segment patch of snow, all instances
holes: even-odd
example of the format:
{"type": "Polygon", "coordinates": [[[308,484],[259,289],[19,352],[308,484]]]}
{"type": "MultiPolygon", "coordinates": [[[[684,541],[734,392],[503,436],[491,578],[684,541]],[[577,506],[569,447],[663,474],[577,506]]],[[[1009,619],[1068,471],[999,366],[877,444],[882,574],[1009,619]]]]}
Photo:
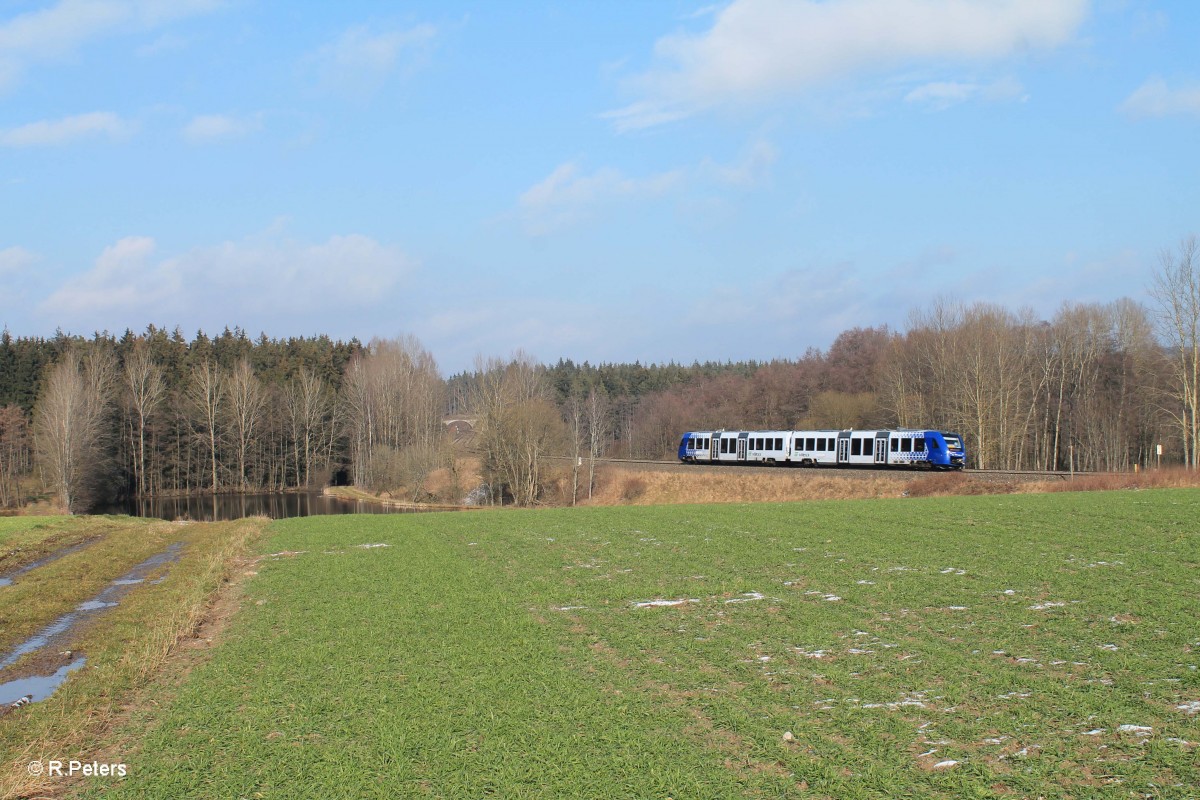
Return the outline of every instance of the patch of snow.
{"type": "Polygon", "coordinates": [[[1046,610],[1052,608],[1061,607],[1067,605],[1063,602],[1051,601],[1046,602],[1040,603],[1028,607],[1031,610],[1046,610]]]}
{"type": "Polygon", "coordinates": [[[814,650],[810,651],[804,648],[797,647],[796,650],[799,654],[812,659],[821,659],[827,657],[829,653],[823,649],[814,650]]]}
{"type": "Polygon", "coordinates": [[[633,607],[637,608],[678,606],[690,603],[698,603],[699,599],[680,599],[676,600],[658,599],[633,603],[633,607]]]}

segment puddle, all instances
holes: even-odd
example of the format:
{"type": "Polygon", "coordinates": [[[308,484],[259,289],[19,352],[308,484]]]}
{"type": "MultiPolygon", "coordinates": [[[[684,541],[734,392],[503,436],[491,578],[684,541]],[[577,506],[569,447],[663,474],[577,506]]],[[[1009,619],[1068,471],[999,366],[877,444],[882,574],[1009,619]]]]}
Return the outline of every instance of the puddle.
{"type": "MultiPolygon", "coordinates": [[[[133,587],[144,582],[155,570],[180,559],[183,542],[175,542],[159,553],[146,559],[112,582],[93,598],[80,604],[72,611],[62,616],[16,647],[0,660],[0,671],[8,668],[24,656],[44,648],[64,645],[67,639],[75,633],[78,626],[96,612],[116,606],[133,587]]],[[[57,688],[70,672],[82,666],[84,658],[79,658],[55,671],[52,675],[26,677],[0,685],[1,697],[6,697],[19,683],[26,686],[10,700],[1,702],[11,703],[28,694],[34,694],[33,701],[44,699],[57,688]],[[30,686],[36,687],[39,691],[32,691],[30,686]]],[[[161,578],[152,583],[161,582],[161,578]]]]}
{"type": "Polygon", "coordinates": [[[52,674],[45,676],[35,676],[13,680],[6,683],[0,684],[0,706],[9,706],[27,697],[30,702],[38,702],[47,698],[63,683],[68,675],[83,666],[86,661],[86,657],[80,657],[61,667],[52,674]]]}
{"type": "Polygon", "coordinates": [[[96,539],[84,541],[56,551],[38,560],[23,566],[11,572],[0,578],[0,587],[5,587],[10,585],[18,578],[40,567],[53,562],[61,558],[79,551],[90,545],[95,543],[96,539]]]}
{"type": "Polygon", "coordinates": [[[91,600],[80,604],[75,610],[82,612],[95,611],[116,606],[117,602],[109,602],[98,600],[91,600]]]}

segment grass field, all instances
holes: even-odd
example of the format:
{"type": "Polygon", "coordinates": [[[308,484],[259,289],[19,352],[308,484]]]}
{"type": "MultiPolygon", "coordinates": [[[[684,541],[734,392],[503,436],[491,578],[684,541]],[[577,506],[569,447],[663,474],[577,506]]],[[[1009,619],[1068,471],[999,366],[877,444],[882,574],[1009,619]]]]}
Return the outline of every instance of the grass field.
{"type": "Polygon", "coordinates": [[[262,561],[252,568],[241,611],[207,661],[150,691],[104,750],[105,758],[128,763],[129,777],[75,787],[90,797],[618,797],[691,798],[756,797],[1191,797],[1200,783],[1196,746],[1200,738],[1200,538],[1200,491],[1158,491],[721,506],[313,518],[275,523],[262,561]]]}

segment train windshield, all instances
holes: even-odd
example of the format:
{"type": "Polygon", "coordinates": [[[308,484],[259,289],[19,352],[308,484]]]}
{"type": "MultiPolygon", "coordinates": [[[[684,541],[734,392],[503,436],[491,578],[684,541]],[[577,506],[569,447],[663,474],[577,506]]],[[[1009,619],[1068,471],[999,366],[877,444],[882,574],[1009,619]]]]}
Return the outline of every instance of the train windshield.
{"type": "Polygon", "coordinates": [[[961,451],[963,448],[961,439],[957,435],[951,434],[944,434],[944,438],[950,450],[954,450],[961,451]]]}

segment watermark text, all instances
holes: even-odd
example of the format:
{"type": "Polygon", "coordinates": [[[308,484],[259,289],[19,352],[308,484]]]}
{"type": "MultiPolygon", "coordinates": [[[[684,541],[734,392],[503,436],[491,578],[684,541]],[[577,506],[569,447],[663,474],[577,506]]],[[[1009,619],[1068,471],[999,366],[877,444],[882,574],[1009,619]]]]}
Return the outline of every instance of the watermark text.
{"type": "Polygon", "coordinates": [[[91,777],[114,777],[125,778],[128,774],[127,764],[120,763],[83,762],[75,760],[52,760],[38,760],[30,762],[27,769],[30,776],[35,777],[72,777],[76,776],[91,777]]]}

